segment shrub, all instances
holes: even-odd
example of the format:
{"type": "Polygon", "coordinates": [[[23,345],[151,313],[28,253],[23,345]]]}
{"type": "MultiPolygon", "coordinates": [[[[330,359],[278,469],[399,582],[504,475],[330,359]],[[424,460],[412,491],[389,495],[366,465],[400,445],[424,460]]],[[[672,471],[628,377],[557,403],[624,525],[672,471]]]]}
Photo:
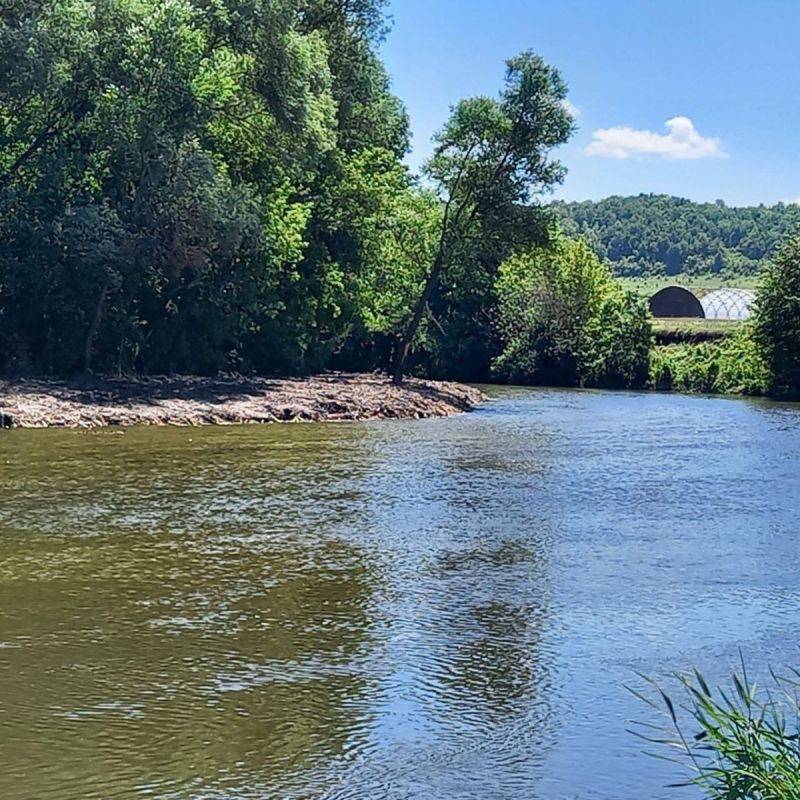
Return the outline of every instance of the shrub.
{"type": "Polygon", "coordinates": [[[769,378],[767,365],[749,327],[745,326],[731,336],[716,342],[686,343],[653,347],[650,358],[650,385],[656,389],[703,393],[760,395],[766,393],[769,378]]]}
{"type": "Polygon", "coordinates": [[[636,387],[646,383],[649,348],[652,336],[649,318],[643,304],[634,294],[623,289],[613,278],[607,268],[584,242],[558,236],[551,244],[514,256],[501,265],[495,288],[498,297],[499,327],[503,348],[493,365],[493,372],[508,380],[521,383],[611,387],[636,387]]]}

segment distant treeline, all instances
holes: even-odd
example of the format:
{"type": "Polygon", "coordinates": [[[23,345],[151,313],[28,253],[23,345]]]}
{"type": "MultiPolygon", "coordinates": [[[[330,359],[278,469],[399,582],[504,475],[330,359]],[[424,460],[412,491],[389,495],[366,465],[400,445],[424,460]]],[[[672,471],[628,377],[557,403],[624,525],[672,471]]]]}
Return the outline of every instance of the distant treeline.
{"type": "Polygon", "coordinates": [[[684,274],[695,275],[719,274],[735,276],[756,274],[778,245],[800,229],[800,206],[790,204],[750,207],[728,207],[723,202],[699,203],[675,197],[645,194],[631,197],[613,196],[596,202],[592,201],[553,204],[567,234],[583,236],[603,259],[609,261],[616,275],[631,277],[684,274]]]}

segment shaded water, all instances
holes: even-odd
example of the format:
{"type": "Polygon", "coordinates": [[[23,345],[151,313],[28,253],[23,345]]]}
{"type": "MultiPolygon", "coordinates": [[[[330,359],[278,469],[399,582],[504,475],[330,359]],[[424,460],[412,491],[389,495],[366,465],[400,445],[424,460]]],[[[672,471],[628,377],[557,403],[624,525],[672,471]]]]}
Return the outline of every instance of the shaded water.
{"type": "Polygon", "coordinates": [[[736,660],[739,645],[755,667],[800,663],[800,555],[796,519],[800,489],[800,410],[772,405],[677,396],[505,390],[479,413],[442,420],[360,424],[77,432],[15,431],[0,435],[0,797],[24,800],[95,798],[393,798],[693,798],[661,787],[680,776],[668,765],[642,756],[625,720],[652,717],[623,687],[639,671],[655,675],[693,663],[720,677],[736,660]]]}

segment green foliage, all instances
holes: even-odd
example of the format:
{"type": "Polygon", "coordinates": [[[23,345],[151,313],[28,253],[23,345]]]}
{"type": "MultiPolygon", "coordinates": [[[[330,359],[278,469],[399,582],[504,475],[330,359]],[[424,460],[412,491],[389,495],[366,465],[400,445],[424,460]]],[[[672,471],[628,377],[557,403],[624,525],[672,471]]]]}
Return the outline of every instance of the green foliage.
{"type": "Polygon", "coordinates": [[[641,195],[632,197],[613,196],[597,202],[555,203],[553,208],[567,233],[585,237],[603,260],[609,261],[616,275],[634,277],[649,276],[702,275],[747,276],[757,273],[780,243],[800,228],[800,206],[779,204],[771,207],[732,208],[721,202],[702,204],[663,195],[641,195]]]}
{"type": "Polygon", "coordinates": [[[719,341],[675,344],[654,347],[651,352],[650,365],[650,384],[655,389],[703,393],[763,395],[767,392],[769,385],[768,367],[750,326],[744,324],[731,335],[719,341]]]}
{"type": "Polygon", "coordinates": [[[438,246],[428,269],[427,279],[398,352],[395,373],[397,378],[427,310],[432,321],[420,348],[430,371],[465,377],[486,377],[497,343],[487,334],[492,316],[492,289],[499,264],[517,249],[546,241],[548,216],[534,200],[564,179],[564,166],[551,158],[551,150],[568,140],[574,129],[573,121],[565,109],[566,85],[556,70],[530,51],[508,60],[504,84],[498,98],[476,97],[460,101],[435,139],[436,150],[423,169],[443,206],[438,246]]]}
{"type": "MultiPolygon", "coordinates": [[[[237,2],[230,0],[5,0],[0,21],[0,370],[63,373],[82,370],[210,373],[227,370],[297,373],[333,366],[359,369],[403,363],[414,346],[413,366],[431,375],[484,379],[493,374],[513,380],[601,386],[639,386],[644,381],[651,330],[641,303],[615,283],[587,246],[559,239],[546,248],[555,214],[599,248],[601,257],[632,273],[754,269],[778,237],[800,221],[800,208],[730,209],[659,197],[614,198],[595,204],[541,204],[541,197],[563,179],[564,169],[551,153],[575,128],[564,104],[568,88],[557,71],[529,51],[509,60],[499,96],[463,99],[438,135],[420,187],[401,163],[408,146],[408,120],[376,52],[386,28],[383,0],[292,0],[237,2]]],[[[697,349],[665,348],[654,352],[650,372],[655,385],[701,391],[765,391],[792,397],[800,391],[800,244],[789,247],[765,276],[754,332],[697,349]]]]}
{"type": "Polygon", "coordinates": [[[795,398],[800,397],[800,238],[795,238],[788,242],[764,272],[758,295],[754,320],[754,335],[768,365],[770,393],[780,397],[795,398]]]}
{"type": "Polygon", "coordinates": [[[772,674],[772,687],[768,690],[759,689],[749,678],[743,663],[742,672],[732,674],[732,688],[712,690],[700,672],[675,676],[683,690],[683,703],[674,699],[652,680],[655,699],[633,692],[654,709],[664,709],[670,722],[663,731],[654,731],[650,725],[640,725],[637,734],[647,742],[669,750],[671,755],[665,757],[682,765],[689,773],[689,783],[699,787],[707,797],[716,800],[798,800],[800,796],[800,703],[797,692],[800,687],[800,673],[794,670],[788,678],[772,674]]]}
{"type": "Polygon", "coordinates": [[[588,246],[581,241],[558,238],[548,246],[537,248],[511,258],[501,266],[496,288],[499,306],[499,327],[503,348],[493,365],[496,374],[512,382],[542,384],[620,387],[642,386],[646,381],[651,332],[648,314],[642,301],[633,294],[622,289],[588,246]]]}
{"type": "MultiPolygon", "coordinates": [[[[651,355],[650,383],[654,388],[705,393],[768,395],[792,399],[800,397],[800,239],[794,237],[764,267],[752,320],[721,333],[728,334],[715,341],[687,342],[654,347],[651,355]]],[[[718,323],[708,321],[704,323],[706,335],[713,332],[718,323]]]]}
{"type": "Polygon", "coordinates": [[[418,207],[435,216],[430,199],[414,192],[400,160],[407,147],[407,120],[374,50],[385,28],[380,0],[365,0],[344,4],[298,0],[241,3],[230,0],[45,0],[33,4],[8,0],[0,17],[0,336],[4,343],[0,368],[66,372],[83,368],[206,371],[254,367],[266,371],[300,371],[319,367],[356,331],[390,330],[402,316],[397,307],[414,293],[430,228],[408,233],[409,210],[418,207]],[[398,257],[399,270],[384,281],[377,261],[398,257]],[[387,231],[377,222],[388,214],[387,231]]]}

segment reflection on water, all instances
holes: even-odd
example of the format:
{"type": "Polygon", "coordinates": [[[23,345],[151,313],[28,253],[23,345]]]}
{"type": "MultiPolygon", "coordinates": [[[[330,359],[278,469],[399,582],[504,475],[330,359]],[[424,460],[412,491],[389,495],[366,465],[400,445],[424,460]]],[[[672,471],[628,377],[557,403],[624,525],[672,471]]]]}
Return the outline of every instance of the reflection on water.
{"type": "Polygon", "coordinates": [[[670,797],[671,767],[643,758],[625,720],[645,713],[624,689],[636,670],[657,674],[692,663],[721,676],[742,647],[756,669],[798,662],[800,558],[795,521],[800,475],[800,412],[787,406],[655,395],[503,390],[483,411],[454,419],[366,424],[81,432],[13,431],[0,436],[3,499],[0,514],[0,796],[23,800],[95,798],[477,798],[670,797]]]}

